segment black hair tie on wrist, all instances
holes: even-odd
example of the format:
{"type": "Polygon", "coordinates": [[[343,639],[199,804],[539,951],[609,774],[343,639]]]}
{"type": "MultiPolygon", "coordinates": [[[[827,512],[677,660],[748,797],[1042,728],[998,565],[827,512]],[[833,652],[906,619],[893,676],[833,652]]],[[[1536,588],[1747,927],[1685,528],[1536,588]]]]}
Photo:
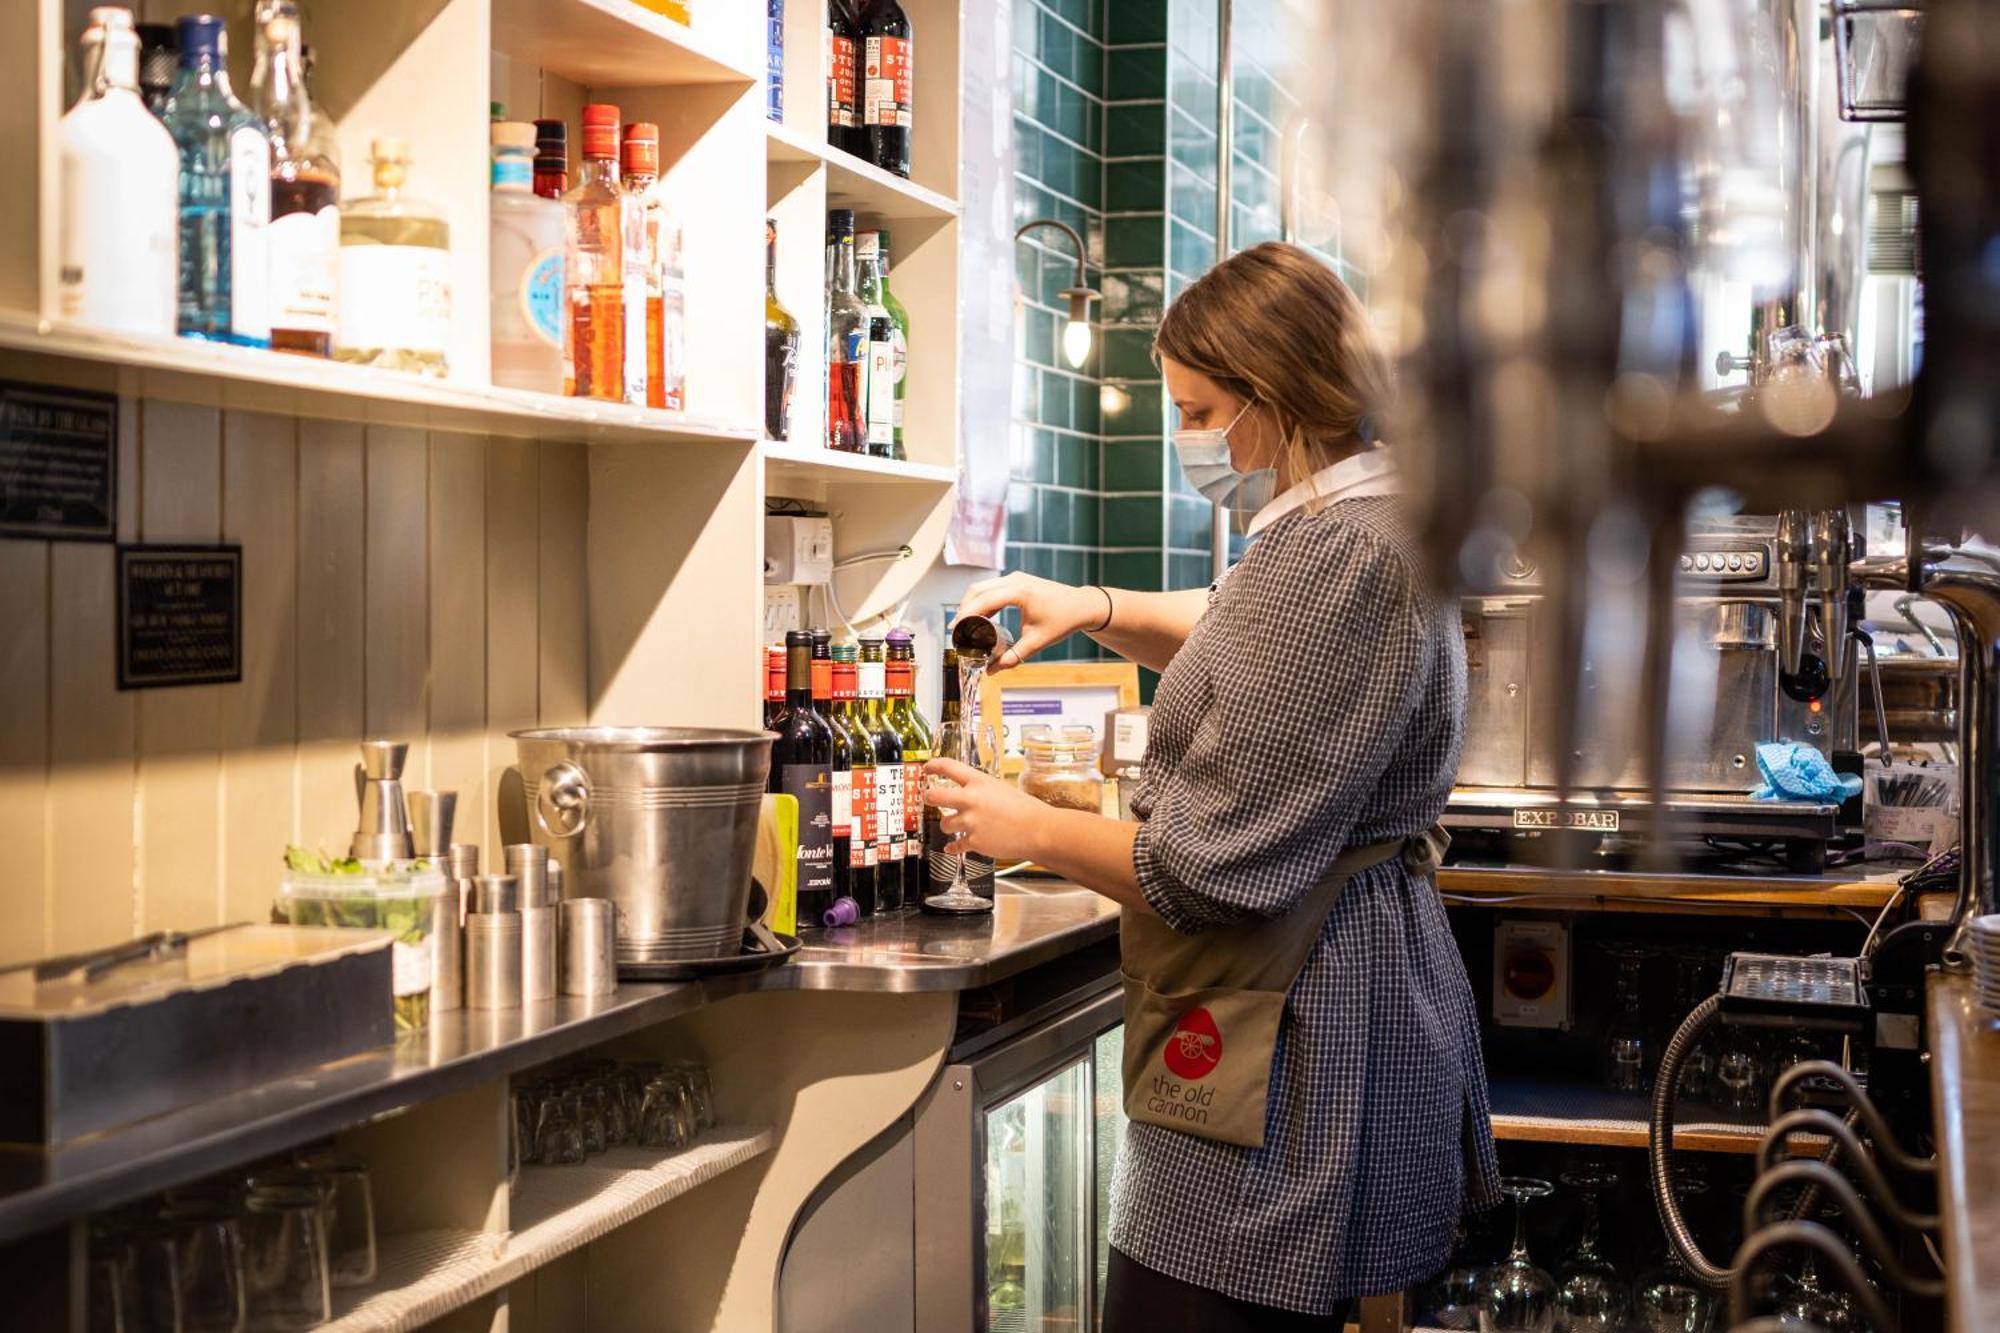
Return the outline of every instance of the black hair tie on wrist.
{"type": "Polygon", "coordinates": [[[1104,595],[1106,602],[1106,610],[1102,622],[1097,626],[1086,630],[1086,634],[1094,634],[1102,632],[1109,627],[1113,618],[1113,600],[1109,589],[1102,585],[1091,585],[1096,587],[1098,591],[1104,595]]]}

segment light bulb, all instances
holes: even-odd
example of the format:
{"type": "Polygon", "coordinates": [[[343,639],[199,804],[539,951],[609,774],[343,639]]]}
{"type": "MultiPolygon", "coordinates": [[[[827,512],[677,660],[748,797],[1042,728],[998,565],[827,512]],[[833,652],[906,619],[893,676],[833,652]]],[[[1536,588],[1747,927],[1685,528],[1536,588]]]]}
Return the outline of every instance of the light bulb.
{"type": "Polygon", "coordinates": [[[1062,338],[1064,356],[1072,368],[1082,368],[1089,355],[1092,342],[1092,332],[1089,322],[1073,319],[1066,323],[1062,338]]]}

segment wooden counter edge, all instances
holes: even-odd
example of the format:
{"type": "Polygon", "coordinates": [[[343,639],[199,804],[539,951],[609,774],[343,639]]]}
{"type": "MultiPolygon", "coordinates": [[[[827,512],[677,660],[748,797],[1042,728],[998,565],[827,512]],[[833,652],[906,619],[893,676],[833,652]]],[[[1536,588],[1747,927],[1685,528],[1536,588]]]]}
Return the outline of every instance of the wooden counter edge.
{"type": "Polygon", "coordinates": [[[1934,1123],[1939,1156],[1939,1202],[1946,1271],[1948,1321],[1953,1333],[1980,1333],[2000,1327],[2000,1246],[1993,1239],[2000,1231],[2000,1029],[1977,1006],[1970,976],[1936,973],[1930,980],[1927,999],[1934,1123]]]}

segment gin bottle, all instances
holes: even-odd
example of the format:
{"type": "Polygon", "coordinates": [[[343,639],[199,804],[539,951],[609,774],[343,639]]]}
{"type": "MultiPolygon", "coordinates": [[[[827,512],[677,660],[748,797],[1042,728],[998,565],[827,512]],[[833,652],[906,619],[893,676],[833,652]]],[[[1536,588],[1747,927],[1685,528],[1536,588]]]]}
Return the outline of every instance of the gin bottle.
{"type": "Polygon", "coordinates": [[[180,66],[162,117],[180,156],[178,331],[186,336],[265,348],[270,342],[267,235],[271,211],[271,150],[265,124],[232,95],[227,70],[227,38],[222,17],[203,14],[178,19],[180,66]]]}
{"type": "Polygon", "coordinates": [[[404,193],[411,157],[402,140],[383,138],[371,142],[371,162],[376,193],[347,205],[341,215],[340,293],[336,357],[340,360],[440,377],[447,373],[451,317],[449,224],[436,207],[404,193]]]}
{"type": "Polygon", "coordinates": [[[62,118],[57,131],[60,166],[60,257],[56,308],[60,318],[125,333],[172,336],[176,322],[177,152],[172,138],[144,106],[139,93],[140,42],[127,9],[93,8],[83,39],[84,89],[75,107],[62,118]]]}
{"type": "Polygon", "coordinates": [[[498,122],[491,126],[492,154],[490,216],[492,379],[496,385],[558,394],[562,386],[563,274],[563,212],[559,201],[535,194],[531,187],[536,150],[534,125],[521,122],[498,122]]]}
{"type": "Polygon", "coordinates": [[[258,43],[252,87],[256,108],[271,133],[271,222],[269,231],[271,343],[274,349],[322,357],[332,355],[340,233],[338,208],[339,172],[330,123],[309,97],[296,0],[261,0],[257,7],[258,43]]]}

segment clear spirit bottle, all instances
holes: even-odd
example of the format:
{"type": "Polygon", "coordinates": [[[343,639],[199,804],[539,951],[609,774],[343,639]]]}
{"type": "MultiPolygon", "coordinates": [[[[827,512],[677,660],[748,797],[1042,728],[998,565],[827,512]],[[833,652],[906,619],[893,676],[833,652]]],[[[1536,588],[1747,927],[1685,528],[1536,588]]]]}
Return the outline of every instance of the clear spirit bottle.
{"type": "Polygon", "coordinates": [[[492,155],[491,235],[490,252],[492,379],[496,385],[558,394],[563,383],[563,210],[559,201],[536,194],[532,189],[536,128],[527,122],[497,122],[491,127],[492,155]]]}
{"type": "Polygon", "coordinates": [[[340,293],[336,357],[343,361],[439,377],[447,373],[451,318],[449,224],[439,209],[404,192],[412,158],[400,139],[382,138],[371,141],[371,164],[376,193],[350,203],[341,214],[340,293]]]}
{"type": "Polygon", "coordinates": [[[573,396],[623,402],[625,325],[624,266],[625,221],[630,203],[619,184],[619,110],[612,104],[588,104],[583,108],[581,163],[577,183],[562,196],[565,213],[565,392],[573,396]]]}
{"type": "Polygon", "coordinates": [[[178,19],[180,66],[162,118],[178,149],[180,174],[178,329],[181,335],[259,347],[270,344],[267,236],[271,212],[269,135],[263,122],[232,95],[227,70],[227,40],[223,19],[212,15],[191,15],[178,19]]]}
{"type": "Polygon", "coordinates": [[[271,223],[268,235],[271,327],[273,349],[323,357],[332,355],[340,241],[338,198],[340,177],[331,123],[314,105],[308,93],[298,10],[295,0],[260,0],[256,13],[258,43],[252,83],[254,105],[271,134],[271,223]]]}

